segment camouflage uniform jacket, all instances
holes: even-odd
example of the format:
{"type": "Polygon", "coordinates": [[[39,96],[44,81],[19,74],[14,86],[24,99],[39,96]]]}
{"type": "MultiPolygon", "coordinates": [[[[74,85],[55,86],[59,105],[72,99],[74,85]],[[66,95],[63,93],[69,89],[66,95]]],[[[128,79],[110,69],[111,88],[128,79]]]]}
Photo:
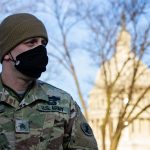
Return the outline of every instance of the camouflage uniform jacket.
{"type": "Polygon", "coordinates": [[[11,89],[5,86],[0,82],[0,150],[64,150],[97,150],[97,144],[92,131],[82,114],[79,107],[71,97],[70,95],[63,91],[48,84],[38,80],[25,94],[22,99],[19,100],[19,98],[15,92],[11,89]]]}

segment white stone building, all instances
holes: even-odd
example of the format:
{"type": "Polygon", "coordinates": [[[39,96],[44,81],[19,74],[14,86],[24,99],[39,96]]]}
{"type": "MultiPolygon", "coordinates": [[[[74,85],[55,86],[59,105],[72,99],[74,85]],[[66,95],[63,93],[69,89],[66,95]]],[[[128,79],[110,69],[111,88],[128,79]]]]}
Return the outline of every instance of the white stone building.
{"type": "MultiPolygon", "coordinates": [[[[120,111],[124,104],[128,103],[128,95],[131,84],[133,73],[133,68],[137,62],[135,63],[136,58],[135,54],[131,50],[131,37],[124,27],[120,33],[118,37],[118,41],[116,45],[116,52],[114,56],[109,61],[104,64],[106,69],[108,80],[110,82],[114,81],[118,73],[122,68],[128,58],[131,58],[126,64],[123,70],[119,79],[115,84],[112,96],[117,98],[111,106],[111,117],[113,121],[113,125],[117,123],[119,111],[120,111]],[[123,91],[120,97],[116,96],[116,93],[120,92],[123,91]]],[[[123,131],[123,135],[121,137],[119,144],[118,150],[150,150],[150,109],[148,109],[130,125],[126,127],[123,131]]],[[[89,121],[92,127],[99,146],[99,150],[102,150],[101,145],[101,125],[107,108],[105,83],[103,67],[102,65],[97,74],[95,85],[91,91],[89,95],[89,121]]],[[[139,64],[137,76],[138,80],[135,82],[133,95],[132,96],[132,104],[131,108],[127,109],[127,111],[131,111],[135,103],[145,89],[149,88],[150,84],[150,69],[144,64],[140,60],[139,64]]],[[[150,104],[150,92],[149,90],[144,96],[138,105],[134,110],[132,114],[134,116],[138,112],[146,105],[150,104]]],[[[128,125],[128,120],[124,120],[124,124],[128,125]]],[[[107,146],[110,144],[108,139],[107,146]]]]}

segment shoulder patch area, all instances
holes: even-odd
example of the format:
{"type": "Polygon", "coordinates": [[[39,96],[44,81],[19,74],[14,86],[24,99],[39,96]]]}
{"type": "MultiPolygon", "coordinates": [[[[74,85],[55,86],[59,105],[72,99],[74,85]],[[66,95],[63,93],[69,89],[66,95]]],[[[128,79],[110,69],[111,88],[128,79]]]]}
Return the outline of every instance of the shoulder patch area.
{"type": "Polygon", "coordinates": [[[49,105],[57,105],[57,102],[60,101],[60,97],[53,96],[49,97],[51,96],[48,96],[49,101],[48,102],[49,105]]]}
{"type": "Polygon", "coordinates": [[[89,123],[81,123],[80,126],[85,135],[90,136],[94,135],[93,134],[91,127],[87,124],[89,123]]]}
{"type": "Polygon", "coordinates": [[[70,101],[71,97],[71,95],[65,91],[54,86],[45,82],[38,80],[37,83],[38,86],[42,86],[42,88],[45,92],[47,96],[48,95],[50,100],[55,99],[55,100],[59,100],[60,97],[60,100],[65,99],[70,101]]]}

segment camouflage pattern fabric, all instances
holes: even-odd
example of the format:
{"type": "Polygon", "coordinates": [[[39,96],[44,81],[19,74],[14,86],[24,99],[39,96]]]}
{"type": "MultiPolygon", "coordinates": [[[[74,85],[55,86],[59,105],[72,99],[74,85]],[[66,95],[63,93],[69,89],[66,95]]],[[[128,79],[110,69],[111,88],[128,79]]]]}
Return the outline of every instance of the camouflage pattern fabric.
{"type": "Polygon", "coordinates": [[[97,144],[92,131],[81,112],[79,107],[74,100],[72,100],[71,96],[65,92],[59,89],[41,81],[36,81],[35,85],[26,94],[23,99],[19,103],[19,99],[14,92],[10,89],[3,86],[0,81],[0,150],[64,150],[97,150],[97,144]]]}

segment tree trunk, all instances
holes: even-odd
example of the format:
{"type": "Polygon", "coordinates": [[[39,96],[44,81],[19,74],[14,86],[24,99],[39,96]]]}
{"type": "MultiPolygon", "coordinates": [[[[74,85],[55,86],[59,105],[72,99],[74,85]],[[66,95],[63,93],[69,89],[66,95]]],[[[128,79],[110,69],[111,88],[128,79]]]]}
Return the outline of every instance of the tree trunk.
{"type": "Polygon", "coordinates": [[[101,129],[102,137],[102,150],[106,150],[106,138],[105,140],[106,136],[105,127],[104,124],[101,129]]]}
{"type": "Polygon", "coordinates": [[[84,100],[83,95],[81,91],[80,84],[79,86],[79,81],[77,77],[77,75],[73,65],[71,67],[72,71],[72,75],[74,79],[77,90],[78,95],[83,109],[83,113],[85,116],[85,117],[87,120],[88,122],[88,116],[86,104],[84,100]]]}
{"type": "Polygon", "coordinates": [[[111,150],[117,150],[120,139],[122,133],[121,129],[118,131],[117,131],[113,138],[111,142],[110,149],[111,150]]]}

